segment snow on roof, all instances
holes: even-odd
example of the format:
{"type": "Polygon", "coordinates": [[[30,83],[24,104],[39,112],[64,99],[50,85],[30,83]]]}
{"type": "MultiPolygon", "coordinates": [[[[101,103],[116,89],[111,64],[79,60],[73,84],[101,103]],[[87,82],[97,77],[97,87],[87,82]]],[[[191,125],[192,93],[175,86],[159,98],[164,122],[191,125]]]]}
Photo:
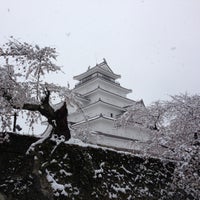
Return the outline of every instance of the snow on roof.
{"type": "Polygon", "coordinates": [[[121,76],[122,75],[115,74],[108,65],[105,59],[104,58],[103,62],[100,63],[95,65],[95,66],[91,68],[90,66],[89,66],[87,71],[79,75],[73,77],[75,81],[76,80],[80,80],[98,71],[102,72],[100,73],[104,73],[108,76],[112,77],[114,79],[120,78],[121,76]]]}
{"type": "Polygon", "coordinates": [[[99,67],[103,69],[112,73],[113,73],[113,72],[110,67],[109,67],[105,58],[103,58],[103,62],[97,65],[99,67]]]}
{"type": "Polygon", "coordinates": [[[75,93],[78,99],[79,97],[80,100],[89,101],[91,100],[89,99],[85,96],[79,93],[75,93]]]}
{"type": "Polygon", "coordinates": [[[144,103],[143,99],[142,99],[138,101],[133,101],[133,104],[132,104],[122,107],[126,109],[137,106],[142,107],[146,107],[144,103]]]}
{"type": "Polygon", "coordinates": [[[100,103],[101,103],[108,106],[116,108],[119,110],[125,111],[126,110],[122,107],[109,103],[102,100],[101,101],[101,97],[100,99],[84,107],[83,109],[97,104],[100,103]]]}
{"type": "Polygon", "coordinates": [[[79,122],[74,123],[72,126],[72,128],[75,126],[86,123],[86,122],[91,121],[102,119],[110,120],[114,121],[115,120],[111,117],[106,116],[101,113],[100,114],[93,117],[88,118],[87,120],[83,120],[79,122]]]}
{"type": "Polygon", "coordinates": [[[99,85],[98,87],[93,90],[88,92],[89,93],[84,94],[84,97],[99,90],[100,91],[104,91],[102,92],[108,93],[114,96],[118,96],[118,97],[126,100],[134,103],[135,101],[126,97],[120,95],[109,91],[105,89],[100,87],[99,85]]]}
{"type": "Polygon", "coordinates": [[[126,93],[131,93],[132,91],[132,89],[128,89],[124,87],[122,87],[119,83],[115,82],[112,82],[107,80],[103,78],[98,76],[97,78],[93,79],[91,79],[91,81],[87,81],[83,83],[79,84],[76,84],[75,88],[79,88],[84,86],[85,88],[86,84],[91,84],[92,81],[93,81],[93,82],[98,80],[103,81],[108,84],[112,84],[112,86],[119,88],[122,90],[128,92],[126,93]]]}

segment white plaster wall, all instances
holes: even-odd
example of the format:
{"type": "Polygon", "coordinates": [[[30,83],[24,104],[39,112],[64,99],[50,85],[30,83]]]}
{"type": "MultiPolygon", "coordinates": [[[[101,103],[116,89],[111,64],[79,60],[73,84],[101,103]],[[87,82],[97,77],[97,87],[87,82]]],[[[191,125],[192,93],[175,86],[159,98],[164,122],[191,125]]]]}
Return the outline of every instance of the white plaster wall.
{"type": "Polygon", "coordinates": [[[68,121],[71,122],[76,122],[74,123],[78,122],[83,121],[85,118],[83,113],[78,112],[74,112],[74,113],[68,115],[68,121]]]}
{"type": "Polygon", "coordinates": [[[108,120],[102,118],[97,120],[91,121],[87,123],[76,125],[75,129],[78,128],[83,127],[81,128],[87,127],[91,131],[88,136],[88,142],[93,144],[97,144],[109,147],[131,150],[143,150],[147,143],[151,138],[152,137],[151,133],[152,132],[145,129],[141,129],[134,127],[118,128],[114,128],[114,123],[112,120],[108,120]],[[114,136],[121,136],[128,139],[119,138],[115,137],[111,137],[108,135],[114,136]],[[100,134],[99,132],[105,133],[109,136],[100,134]]]}
{"type": "Polygon", "coordinates": [[[100,97],[102,100],[104,99],[101,93],[99,93],[95,92],[95,93],[90,94],[85,97],[91,100],[89,101],[92,103],[98,101],[100,97]]]}
{"type": "Polygon", "coordinates": [[[111,117],[111,113],[113,114],[113,118],[114,117],[119,114],[120,114],[120,110],[118,110],[115,108],[105,104],[101,102],[98,102],[98,103],[91,107],[85,108],[84,111],[86,114],[86,115],[90,116],[94,116],[102,114],[105,116],[111,117]]]}
{"type": "Polygon", "coordinates": [[[91,121],[89,124],[89,125],[91,128],[91,130],[95,131],[99,132],[97,131],[109,134],[112,134],[112,130],[113,122],[112,120],[97,119],[99,120],[91,121]]]}
{"type": "Polygon", "coordinates": [[[100,99],[98,98],[101,98],[101,100],[117,106],[122,107],[130,105],[132,102],[133,101],[129,101],[125,99],[118,97],[120,96],[115,96],[106,92],[105,92],[101,90],[99,90],[95,91],[95,92],[91,94],[86,96],[87,98],[91,100],[91,103],[96,101],[100,99]]]}
{"type": "Polygon", "coordinates": [[[124,97],[126,97],[126,93],[123,89],[116,85],[108,82],[98,78],[96,79],[95,79],[90,82],[88,82],[79,87],[75,88],[74,87],[74,91],[75,91],[81,94],[85,94],[91,91],[92,91],[100,86],[102,88],[111,92],[115,93],[124,97]]]}
{"type": "Polygon", "coordinates": [[[90,107],[83,108],[84,114],[81,112],[77,112],[77,111],[73,113],[69,114],[68,119],[68,121],[75,122],[79,122],[83,120],[84,120],[84,115],[88,117],[89,118],[96,117],[94,116],[99,116],[101,114],[105,115],[103,116],[111,117],[111,112],[114,119],[119,113],[120,115],[120,110],[118,110],[115,108],[108,105],[103,104],[102,102],[98,102],[98,103],[90,107]]]}
{"type": "Polygon", "coordinates": [[[91,131],[104,132],[102,133],[112,134],[111,131],[112,131],[112,127],[113,123],[112,120],[97,119],[95,120],[91,120],[91,121],[79,124],[77,124],[74,126],[73,127],[74,129],[79,128],[85,127],[87,123],[87,127],[89,127],[91,131]]]}
{"type": "MultiPolygon", "coordinates": [[[[120,136],[143,142],[145,142],[151,139],[151,131],[146,129],[142,129],[135,127],[125,127],[115,128],[114,125],[114,121],[100,118],[102,119],[99,119],[88,122],[88,124],[92,131],[102,132],[108,134],[116,136],[120,136]]],[[[83,126],[81,124],[76,127],[81,126],[79,127],[83,126]]]]}
{"type": "Polygon", "coordinates": [[[68,115],[69,114],[73,113],[77,111],[77,109],[74,105],[74,107],[69,105],[67,107],[68,111],[68,115]]]}
{"type": "Polygon", "coordinates": [[[94,90],[94,89],[98,88],[99,83],[97,82],[99,81],[94,81],[86,83],[79,87],[73,89],[74,91],[80,93],[81,94],[85,94],[89,92],[94,90]]]}
{"type": "Polygon", "coordinates": [[[120,150],[127,150],[132,152],[133,151],[140,151],[144,150],[144,149],[147,144],[142,142],[135,141],[122,139],[110,137],[105,135],[101,135],[98,133],[94,132],[90,132],[87,136],[88,140],[87,141],[88,143],[95,144],[103,146],[112,148],[116,148],[120,150]]]}
{"type": "Polygon", "coordinates": [[[151,135],[150,136],[151,132],[145,129],[142,129],[144,130],[134,127],[120,127],[118,128],[114,127],[114,121],[108,120],[97,120],[93,122],[91,122],[90,126],[94,131],[98,131],[109,134],[113,135],[120,136],[132,139],[137,140],[144,142],[149,140],[151,135]]]}
{"type": "Polygon", "coordinates": [[[123,89],[116,85],[108,83],[109,82],[105,82],[101,80],[100,82],[100,86],[101,88],[111,92],[117,94],[121,96],[126,97],[126,93],[123,89]]]}

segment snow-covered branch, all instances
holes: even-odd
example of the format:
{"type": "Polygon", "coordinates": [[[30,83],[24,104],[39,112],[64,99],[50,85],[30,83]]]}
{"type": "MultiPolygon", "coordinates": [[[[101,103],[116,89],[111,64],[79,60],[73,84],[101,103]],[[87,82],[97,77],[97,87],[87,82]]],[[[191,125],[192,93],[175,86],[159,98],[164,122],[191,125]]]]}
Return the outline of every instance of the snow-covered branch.
{"type": "MultiPolygon", "coordinates": [[[[66,140],[70,138],[69,130],[67,124],[67,103],[74,101],[72,93],[69,88],[65,87],[57,86],[54,84],[44,82],[44,76],[48,73],[61,71],[61,68],[57,65],[55,63],[57,55],[55,48],[47,47],[42,48],[37,45],[32,45],[25,42],[23,43],[13,38],[8,42],[0,47],[0,73],[0,97],[0,102],[1,128],[5,129],[7,125],[10,128],[10,116],[17,110],[25,110],[39,113],[47,118],[48,123],[54,127],[53,131],[66,136],[66,140]],[[61,103],[59,107],[55,109],[52,102],[52,94],[57,94],[56,98],[59,98],[61,103]]],[[[36,119],[34,117],[31,123],[36,119]]]]}

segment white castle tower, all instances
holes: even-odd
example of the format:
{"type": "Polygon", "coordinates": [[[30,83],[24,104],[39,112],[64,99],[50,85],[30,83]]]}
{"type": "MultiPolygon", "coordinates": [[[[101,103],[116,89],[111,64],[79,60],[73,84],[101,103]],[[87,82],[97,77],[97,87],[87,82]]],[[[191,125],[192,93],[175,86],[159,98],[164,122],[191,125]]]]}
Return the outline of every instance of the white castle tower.
{"type": "Polygon", "coordinates": [[[88,142],[95,144],[123,149],[130,149],[139,150],[143,145],[150,137],[150,131],[146,130],[141,130],[141,128],[131,127],[115,127],[115,120],[122,114],[126,111],[127,107],[134,105],[135,101],[128,98],[127,97],[128,92],[129,94],[133,90],[122,87],[116,80],[122,77],[114,73],[108,65],[104,58],[103,62],[91,68],[89,67],[87,71],[81,74],[73,77],[78,81],[73,90],[80,95],[80,100],[82,103],[82,111],[69,108],[69,112],[68,121],[70,122],[72,130],[77,130],[81,128],[90,130],[90,134],[88,136],[88,142]]]}

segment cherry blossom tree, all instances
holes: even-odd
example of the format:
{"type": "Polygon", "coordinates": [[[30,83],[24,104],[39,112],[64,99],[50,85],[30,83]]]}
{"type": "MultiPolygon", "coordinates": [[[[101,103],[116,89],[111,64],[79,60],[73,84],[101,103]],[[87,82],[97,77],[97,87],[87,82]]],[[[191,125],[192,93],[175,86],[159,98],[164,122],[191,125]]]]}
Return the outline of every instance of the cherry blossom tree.
{"type": "Polygon", "coordinates": [[[67,141],[70,137],[70,133],[67,122],[67,109],[66,105],[69,103],[77,103],[75,99],[75,95],[69,88],[58,86],[52,83],[43,82],[46,74],[54,72],[61,72],[61,68],[56,63],[57,54],[55,48],[47,47],[42,48],[37,45],[32,45],[25,42],[20,42],[13,38],[11,38],[8,42],[0,47],[0,125],[1,130],[11,130],[11,116],[15,113],[24,110],[28,111],[27,115],[32,123],[36,122],[41,116],[45,117],[52,128],[51,133],[65,136],[67,141]],[[60,103],[55,106],[52,102],[52,98],[56,98],[55,97],[60,98],[60,103]]]}
{"type": "Polygon", "coordinates": [[[199,138],[200,128],[200,95],[194,95],[190,96],[187,94],[181,94],[179,95],[171,96],[171,100],[169,101],[156,102],[146,108],[152,116],[159,116],[157,121],[153,120],[154,124],[156,121],[156,126],[159,127],[157,132],[155,132],[155,136],[154,141],[159,143],[161,147],[165,147],[168,153],[171,152],[171,156],[175,156],[181,160],[181,153],[180,148],[193,146],[199,138]]]}
{"type": "Polygon", "coordinates": [[[128,125],[133,126],[137,126],[150,129],[152,130],[156,130],[158,131],[162,126],[163,118],[165,110],[161,102],[158,101],[153,103],[151,106],[146,107],[142,99],[133,103],[131,106],[127,107],[127,109],[125,113],[118,118],[116,120],[116,125],[119,126],[124,126],[128,125]]]}
{"type": "MultiPolygon", "coordinates": [[[[171,101],[166,101],[165,104],[166,111],[165,112],[165,118],[167,119],[167,123],[163,124],[164,128],[161,132],[164,136],[166,150],[163,153],[164,156],[167,156],[178,160],[174,175],[173,184],[174,188],[178,188],[183,190],[190,195],[196,199],[200,199],[200,190],[199,186],[200,178],[200,161],[199,163],[200,157],[200,101],[200,95],[194,95],[190,96],[187,94],[181,94],[179,95],[171,96],[171,101]]],[[[161,141],[163,139],[159,136],[156,138],[161,141]]]]}
{"type": "Polygon", "coordinates": [[[163,158],[173,159],[177,163],[174,175],[172,187],[177,191],[181,189],[196,199],[200,199],[200,190],[199,186],[200,178],[200,150],[200,95],[195,95],[181,94],[172,96],[170,101],[158,101],[153,103],[149,106],[145,107],[145,105],[137,102],[124,113],[118,120],[118,124],[125,126],[128,124],[134,126],[140,126],[144,128],[151,129],[152,138],[142,153],[148,156],[156,155],[162,159],[163,158]]]}

